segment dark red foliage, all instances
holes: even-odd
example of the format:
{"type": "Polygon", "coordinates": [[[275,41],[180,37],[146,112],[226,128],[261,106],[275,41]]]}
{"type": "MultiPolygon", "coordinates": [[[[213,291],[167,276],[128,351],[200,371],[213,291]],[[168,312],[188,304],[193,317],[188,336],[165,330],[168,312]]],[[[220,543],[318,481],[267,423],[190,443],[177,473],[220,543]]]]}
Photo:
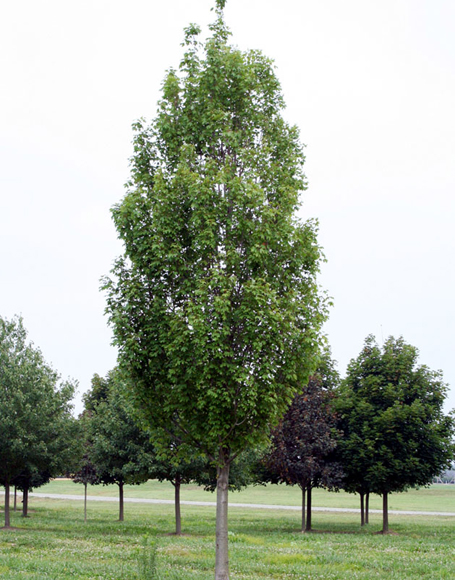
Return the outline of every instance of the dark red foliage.
{"type": "Polygon", "coordinates": [[[298,484],[301,488],[318,487],[336,488],[340,485],[342,473],[340,465],[333,460],[333,453],[337,444],[336,418],[330,404],[332,397],[331,391],[324,388],[323,379],[319,373],[310,378],[308,385],[303,389],[302,393],[296,396],[277,428],[273,431],[271,451],[266,461],[271,481],[293,485],[298,484]]]}

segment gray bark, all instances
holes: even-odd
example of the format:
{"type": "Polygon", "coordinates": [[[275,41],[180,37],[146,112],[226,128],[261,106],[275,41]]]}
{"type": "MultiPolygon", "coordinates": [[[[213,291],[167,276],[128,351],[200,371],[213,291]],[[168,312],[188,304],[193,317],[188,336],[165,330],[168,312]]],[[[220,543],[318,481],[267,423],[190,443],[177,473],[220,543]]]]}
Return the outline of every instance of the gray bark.
{"type": "Polygon", "coordinates": [[[366,493],[365,502],[365,524],[369,524],[369,492],[366,493]]]}
{"type": "Polygon", "coordinates": [[[389,532],[388,511],[388,493],[383,493],[383,528],[382,533],[385,534],[389,532]]]}
{"type": "Polygon", "coordinates": [[[217,468],[217,495],[216,518],[216,553],[215,576],[215,580],[229,580],[228,540],[228,492],[229,470],[229,463],[226,463],[226,455],[221,451],[220,458],[221,467],[217,468]]]}
{"type": "Polygon", "coordinates": [[[307,489],[307,495],[306,524],[305,531],[307,532],[311,531],[312,527],[312,523],[311,519],[312,513],[312,488],[310,484],[307,489]]]}
{"type": "Polygon", "coordinates": [[[84,486],[84,522],[88,521],[87,520],[87,484],[85,481],[84,486]]]}
{"type": "Polygon", "coordinates": [[[13,510],[16,511],[17,511],[17,488],[18,487],[14,486],[14,505],[13,510]]]}
{"type": "Polygon", "coordinates": [[[181,535],[181,520],[180,499],[180,495],[181,479],[179,474],[177,474],[174,484],[175,496],[175,518],[176,528],[175,535],[181,535]]]}

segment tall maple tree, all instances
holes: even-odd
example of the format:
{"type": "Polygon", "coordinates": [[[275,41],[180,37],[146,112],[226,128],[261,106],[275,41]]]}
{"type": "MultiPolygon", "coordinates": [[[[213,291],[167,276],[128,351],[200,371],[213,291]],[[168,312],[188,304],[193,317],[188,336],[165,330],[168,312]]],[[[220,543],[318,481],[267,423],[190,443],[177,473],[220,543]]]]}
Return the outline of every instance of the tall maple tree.
{"type": "Polygon", "coordinates": [[[321,326],[326,317],[326,302],[315,281],[321,260],[316,221],[302,222],[297,215],[301,193],[307,186],[303,171],[304,155],[297,128],[287,125],[281,114],[284,102],[272,62],[258,51],[242,52],[228,43],[230,33],[223,20],[224,0],[218,0],[210,38],[203,44],[198,39],[200,30],[195,24],[187,28],[185,38],[186,51],[178,71],[170,69],[164,80],[158,115],[150,125],[141,120],[135,124],[134,153],[131,164],[132,175],[125,198],[113,210],[113,218],[125,252],[116,262],[112,279],[104,280],[109,314],[123,370],[130,375],[132,393],[146,420],[177,436],[179,440],[202,450],[217,466],[216,580],[228,580],[227,498],[230,462],[243,450],[262,442],[314,368],[314,355],[318,347],[321,326]]]}

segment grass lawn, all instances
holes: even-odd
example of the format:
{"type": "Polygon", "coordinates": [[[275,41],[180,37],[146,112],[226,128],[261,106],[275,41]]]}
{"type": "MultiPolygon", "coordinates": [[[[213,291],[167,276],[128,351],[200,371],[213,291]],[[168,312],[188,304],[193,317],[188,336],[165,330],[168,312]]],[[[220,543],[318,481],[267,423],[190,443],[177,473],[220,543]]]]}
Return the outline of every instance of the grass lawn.
{"type": "MultiPolygon", "coordinates": [[[[18,512],[12,514],[12,525],[19,529],[0,530],[0,576],[3,580],[44,579],[67,580],[137,580],[141,579],[170,580],[213,580],[214,554],[215,508],[184,506],[182,510],[184,536],[176,537],[169,534],[174,528],[173,505],[126,504],[124,523],[117,522],[117,504],[90,502],[88,510],[89,521],[84,525],[82,502],[30,498],[30,518],[23,520],[18,512]],[[156,545],[156,574],[152,572],[153,546],[156,545]]],[[[309,580],[396,579],[453,580],[455,565],[455,518],[423,516],[413,517],[403,515],[391,517],[391,526],[397,535],[384,536],[374,533],[381,529],[381,517],[373,513],[368,529],[360,529],[357,514],[315,512],[313,517],[316,534],[299,534],[300,513],[230,508],[230,554],[231,580],[309,580]]],[[[441,508],[448,510],[447,502],[441,508]]]]}
{"type": "MultiPolygon", "coordinates": [[[[444,485],[440,484],[418,490],[410,490],[405,493],[393,494],[389,496],[389,510],[455,512],[455,485],[444,485]]],[[[297,486],[275,485],[266,486],[251,486],[240,492],[231,492],[228,500],[233,503],[244,503],[301,506],[301,491],[297,486]]],[[[125,486],[125,497],[138,498],[166,499],[173,500],[174,496],[174,487],[168,482],[148,481],[147,483],[137,486],[125,486]]],[[[342,492],[334,493],[316,489],[313,492],[313,505],[319,507],[359,508],[359,496],[342,492]]],[[[54,493],[83,495],[83,486],[68,480],[55,480],[35,491],[42,493],[54,493]]],[[[216,501],[215,494],[205,491],[200,487],[193,485],[182,485],[181,500],[208,501],[216,501]]],[[[118,496],[118,489],[116,485],[107,486],[89,486],[88,491],[89,495],[118,496]]],[[[382,498],[373,494],[370,498],[370,509],[382,509],[382,498]]]]}

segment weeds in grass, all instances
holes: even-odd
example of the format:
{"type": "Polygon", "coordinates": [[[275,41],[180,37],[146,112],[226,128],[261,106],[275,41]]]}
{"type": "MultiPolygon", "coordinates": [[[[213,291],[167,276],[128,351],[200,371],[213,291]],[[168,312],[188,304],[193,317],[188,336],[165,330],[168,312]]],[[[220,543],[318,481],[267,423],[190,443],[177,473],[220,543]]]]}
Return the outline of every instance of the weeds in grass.
{"type": "Polygon", "coordinates": [[[172,572],[167,571],[163,573],[160,573],[157,568],[157,559],[158,545],[156,540],[150,538],[146,534],[142,539],[142,545],[140,551],[140,556],[138,560],[138,571],[136,576],[134,576],[134,580],[180,580],[180,576],[172,572]]]}
{"type": "Polygon", "coordinates": [[[157,574],[157,545],[156,541],[152,540],[147,536],[144,536],[142,540],[142,548],[140,554],[138,580],[160,580],[157,574]]]}

